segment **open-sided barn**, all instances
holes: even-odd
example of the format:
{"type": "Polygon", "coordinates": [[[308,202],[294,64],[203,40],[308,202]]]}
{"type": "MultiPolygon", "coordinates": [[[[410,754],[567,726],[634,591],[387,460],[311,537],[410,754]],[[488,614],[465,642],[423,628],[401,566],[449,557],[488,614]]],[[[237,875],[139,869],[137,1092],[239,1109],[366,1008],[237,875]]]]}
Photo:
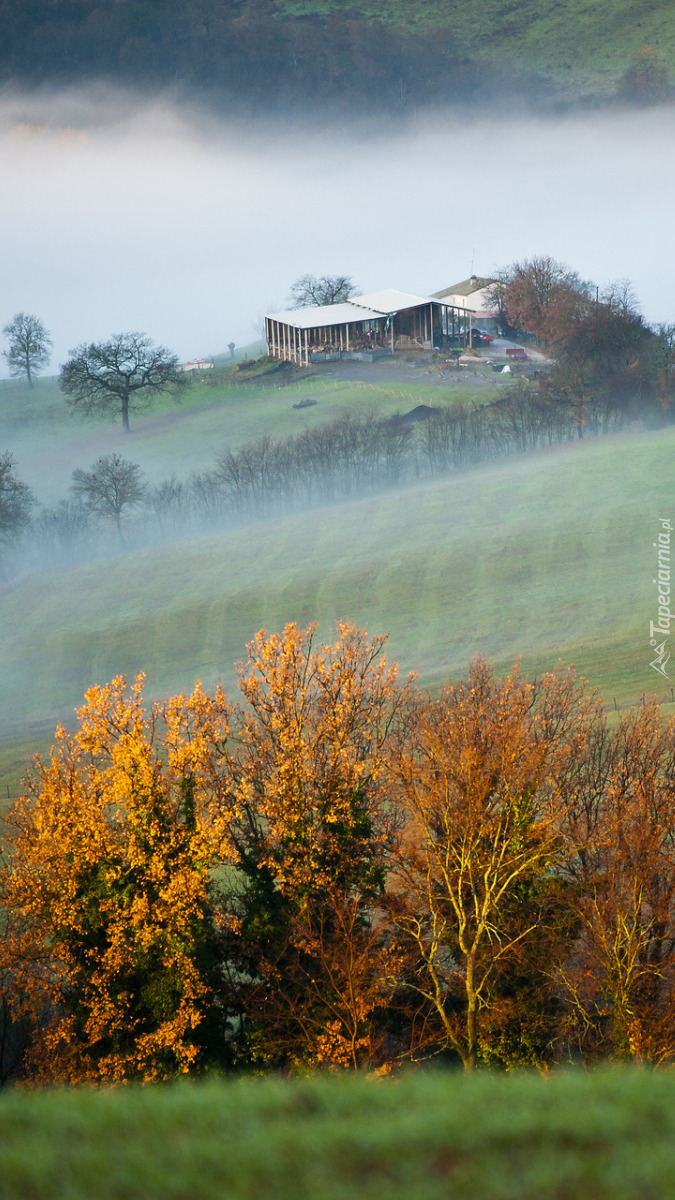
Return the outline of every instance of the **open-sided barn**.
{"type": "Polygon", "coordinates": [[[403,351],[431,350],[435,347],[441,348],[458,337],[460,328],[466,329],[471,319],[470,310],[433,298],[424,298],[391,288],[355,297],[341,304],[294,309],[267,315],[265,321],[268,354],[272,357],[304,365],[314,361],[335,357],[370,358],[403,351]]]}

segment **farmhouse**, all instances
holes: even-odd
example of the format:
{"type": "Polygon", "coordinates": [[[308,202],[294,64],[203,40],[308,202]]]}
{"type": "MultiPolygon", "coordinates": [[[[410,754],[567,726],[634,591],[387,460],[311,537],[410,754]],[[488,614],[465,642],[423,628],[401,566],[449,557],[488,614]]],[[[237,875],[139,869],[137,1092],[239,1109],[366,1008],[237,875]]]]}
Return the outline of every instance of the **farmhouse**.
{"type": "Polygon", "coordinates": [[[301,364],[344,357],[370,359],[383,355],[445,347],[460,337],[460,329],[464,330],[463,341],[470,325],[471,313],[466,306],[453,304],[436,297],[424,298],[392,288],[355,297],[341,304],[296,309],[267,315],[265,321],[268,354],[274,358],[301,364]]]}
{"type": "Polygon", "coordinates": [[[470,310],[473,323],[489,332],[498,332],[500,314],[491,295],[491,288],[499,282],[493,278],[472,276],[441,291],[432,294],[432,298],[451,307],[464,307],[470,310]]]}

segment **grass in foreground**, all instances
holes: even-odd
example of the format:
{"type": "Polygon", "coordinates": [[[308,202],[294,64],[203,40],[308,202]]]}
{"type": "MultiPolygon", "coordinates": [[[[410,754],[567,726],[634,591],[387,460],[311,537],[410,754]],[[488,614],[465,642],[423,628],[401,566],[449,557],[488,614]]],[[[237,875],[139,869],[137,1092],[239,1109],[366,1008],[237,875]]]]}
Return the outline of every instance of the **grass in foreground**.
{"type": "Polygon", "coordinates": [[[541,1076],[464,1076],[440,1072],[407,1076],[398,1082],[360,1078],[218,1082],[96,1092],[85,1089],[7,1094],[0,1099],[0,1196],[5,1200],[249,1200],[445,1200],[450,1196],[482,1200],[659,1200],[675,1193],[675,1076],[670,1071],[602,1071],[595,1073],[573,1071],[541,1076]]]}

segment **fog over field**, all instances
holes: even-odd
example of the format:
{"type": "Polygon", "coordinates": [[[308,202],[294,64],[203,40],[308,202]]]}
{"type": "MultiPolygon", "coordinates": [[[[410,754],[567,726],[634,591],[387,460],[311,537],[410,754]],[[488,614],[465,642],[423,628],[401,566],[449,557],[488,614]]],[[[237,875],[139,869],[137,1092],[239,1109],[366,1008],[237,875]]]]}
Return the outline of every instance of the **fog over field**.
{"type": "Polygon", "coordinates": [[[631,113],[616,111],[556,119],[472,117],[447,110],[394,120],[373,117],[347,129],[342,120],[298,127],[277,114],[275,121],[237,124],[161,97],[153,101],[103,89],[4,97],[0,102],[0,150],[3,166],[0,213],[4,234],[0,262],[2,324],[20,309],[38,314],[54,337],[53,372],[74,345],[131,329],[143,330],[185,359],[222,352],[230,341],[242,346],[258,336],[261,314],[287,305],[290,284],[303,273],[349,273],[364,290],[393,286],[425,295],[475,273],[486,274],[516,259],[544,253],[561,259],[595,284],[631,278],[644,315],[653,323],[674,318],[664,247],[669,237],[675,169],[669,155],[675,110],[668,108],[631,113]]]}

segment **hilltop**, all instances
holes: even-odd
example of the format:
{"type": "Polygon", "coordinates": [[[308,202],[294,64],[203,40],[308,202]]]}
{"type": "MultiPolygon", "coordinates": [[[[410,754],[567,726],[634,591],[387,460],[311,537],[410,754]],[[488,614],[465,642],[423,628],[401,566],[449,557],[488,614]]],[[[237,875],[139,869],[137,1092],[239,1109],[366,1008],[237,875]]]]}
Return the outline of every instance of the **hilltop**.
{"type": "Polygon", "coordinates": [[[44,0],[10,7],[4,16],[0,82],[14,86],[74,83],[96,79],[140,87],[160,87],[192,93],[234,113],[252,109],[267,112],[319,103],[357,109],[365,100],[374,111],[400,112],[436,102],[486,108],[505,95],[541,105],[592,103],[620,94],[640,103],[666,98],[666,71],[675,79],[675,10],[666,0],[637,8],[632,0],[602,0],[592,5],[581,2],[485,0],[480,6],[424,0],[412,7],[399,1],[369,0],[358,8],[333,0],[194,0],[142,0],[132,5],[116,0],[56,6],[44,0]],[[638,73],[637,87],[622,85],[634,59],[646,46],[653,47],[662,75],[638,73]]]}

